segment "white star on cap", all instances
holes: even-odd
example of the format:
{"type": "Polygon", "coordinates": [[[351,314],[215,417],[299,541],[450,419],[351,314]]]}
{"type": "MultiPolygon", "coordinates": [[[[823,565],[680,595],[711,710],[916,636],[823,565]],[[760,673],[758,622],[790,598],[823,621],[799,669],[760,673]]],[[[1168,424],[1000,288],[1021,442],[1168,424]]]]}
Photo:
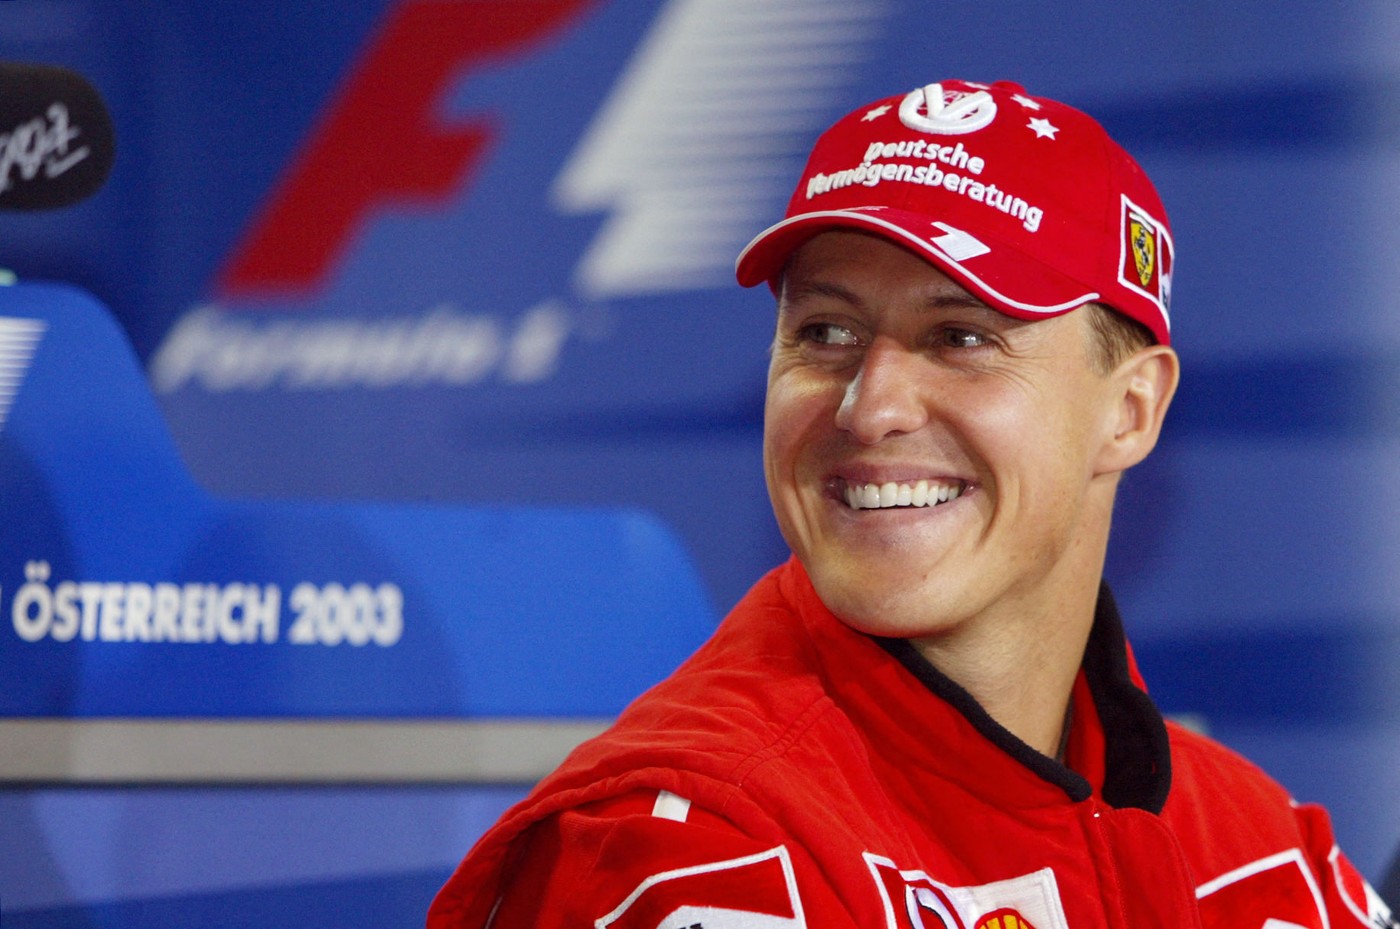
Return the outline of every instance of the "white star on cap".
{"type": "Polygon", "coordinates": [[[1024,107],[1034,110],[1040,110],[1042,105],[1030,98],[1018,93],[1013,95],[1011,98],[1024,107]]]}
{"type": "Polygon", "coordinates": [[[866,112],[862,118],[862,121],[871,121],[885,114],[891,109],[891,105],[882,105],[866,112]]]}
{"type": "Polygon", "coordinates": [[[1036,134],[1037,138],[1049,138],[1053,140],[1059,129],[1051,124],[1047,119],[1041,118],[1031,118],[1028,125],[1036,134]]]}

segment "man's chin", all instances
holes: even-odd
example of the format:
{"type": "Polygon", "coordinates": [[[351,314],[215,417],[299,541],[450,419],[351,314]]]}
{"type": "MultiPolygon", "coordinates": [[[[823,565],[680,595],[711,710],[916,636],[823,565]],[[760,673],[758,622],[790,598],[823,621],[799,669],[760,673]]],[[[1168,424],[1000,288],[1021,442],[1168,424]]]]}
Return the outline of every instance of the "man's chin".
{"type": "Polygon", "coordinates": [[[888,581],[872,580],[869,574],[848,568],[814,569],[809,567],[809,576],[820,599],[842,623],[857,631],[874,636],[897,638],[927,637],[946,631],[948,610],[943,598],[917,587],[895,585],[888,581]]]}

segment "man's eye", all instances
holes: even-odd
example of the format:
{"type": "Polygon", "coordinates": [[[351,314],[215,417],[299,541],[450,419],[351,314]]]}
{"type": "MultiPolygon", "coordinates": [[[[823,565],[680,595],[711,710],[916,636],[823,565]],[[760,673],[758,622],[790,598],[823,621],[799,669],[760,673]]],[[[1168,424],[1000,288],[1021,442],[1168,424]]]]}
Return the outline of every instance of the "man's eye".
{"type": "Polygon", "coordinates": [[[798,333],[800,341],[826,345],[855,345],[858,341],[855,335],[847,328],[831,323],[814,323],[803,326],[798,333]]]}
{"type": "Polygon", "coordinates": [[[939,340],[945,346],[956,348],[976,348],[985,346],[989,344],[989,339],[980,333],[969,330],[957,328],[947,328],[940,331],[939,340]]]}

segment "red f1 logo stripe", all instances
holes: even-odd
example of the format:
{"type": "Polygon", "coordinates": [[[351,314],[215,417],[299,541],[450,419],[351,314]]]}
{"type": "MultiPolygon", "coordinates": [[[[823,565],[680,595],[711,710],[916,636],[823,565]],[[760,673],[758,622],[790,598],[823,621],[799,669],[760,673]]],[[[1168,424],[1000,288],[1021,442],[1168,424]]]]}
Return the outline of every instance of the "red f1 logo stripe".
{"type": "Polygon", "coordinates": [[[345,85],[215,284],[221,296],[308,292],[324,281],[335,261],[373,208],[387,204],[442,201],[461,187],[485,154],[495,132],[488,118],[447,127],[436,124],[432,114],[444,91],[463,73],[544,40],[593,0],[477,0],[470,2],[407,0],[395,6],[345,85]]]}

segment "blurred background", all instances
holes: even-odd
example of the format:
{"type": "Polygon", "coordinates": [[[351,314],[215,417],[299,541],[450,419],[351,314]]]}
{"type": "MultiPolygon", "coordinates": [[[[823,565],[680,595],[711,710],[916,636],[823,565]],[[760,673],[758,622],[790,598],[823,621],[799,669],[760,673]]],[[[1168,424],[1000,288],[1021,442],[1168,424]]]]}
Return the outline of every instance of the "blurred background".
{"type": "MultiPolygon", "coordinates": [[[[329,925],[348,916],[417,926],[433,892],[475,837],[551,760],[681,658],[762,572],[786,557],[762,487],[760,436],[771,296],[733,284],[732,261],[750,237],[779,216],[815,134],[855,105],[945,77],[1014,81],[1093,113],[1155,178],[1177,243],[1172,328],[1185,376],[1160,449],[1123,484],[1108,571],[1150,688],[1160,703],[1255,760],[1301,799],[1328,805],[1343,849],[1377,883],[1400,845],[1400,310],[1400,6],[1381,0],[1281,7],[1274,3],[947,3],[900,0],[393,0],[271,2],[12,0],[0,4],[0,60],[65,65],[90,79],[111,109],[119,152],[105,188],[61,211],[0,213],[0,264],[24,282],[66,281],[107,309],[139,370],[129,387],[194,480],[177,494],[138,456],[115,473],[145,475],[166,513],[209,513],[169,557],[150,554],[176,518],[155,520],[114,550],[74,531],[91,508],[45,503],[54,482],[11,468],[0,567],[0,710],[0,904],[8,926],[329,925]],[[402,640],[364,649],[140,643],[19,636],[14,600],[41,559],[46,582],[276,584],[289,625],[295,584],[396,586],[404,595],[402,640]],[[330,739],[325,756],[278,768],[289,743],[325,736],[312,722],[368,726],[330,739]],[[93,744],[150,745],[127,767],[93,744]],[[441,763],[458,745],[486,762],[441,763]],[[385,759],[367,767],[354,748],[367,743],[385,759]],[[630,641],[651,650],[624,673],[630,641]],[[206,744],[215,764],[179,751],[206,744]]],[[[116,466],[87,452],[69,462],[81,482],[116,466]]],[[[101,340],[79,333],[56,365],[101,340]]],[[[106,403],[100,383],[81,404],[106,403]]]]}

